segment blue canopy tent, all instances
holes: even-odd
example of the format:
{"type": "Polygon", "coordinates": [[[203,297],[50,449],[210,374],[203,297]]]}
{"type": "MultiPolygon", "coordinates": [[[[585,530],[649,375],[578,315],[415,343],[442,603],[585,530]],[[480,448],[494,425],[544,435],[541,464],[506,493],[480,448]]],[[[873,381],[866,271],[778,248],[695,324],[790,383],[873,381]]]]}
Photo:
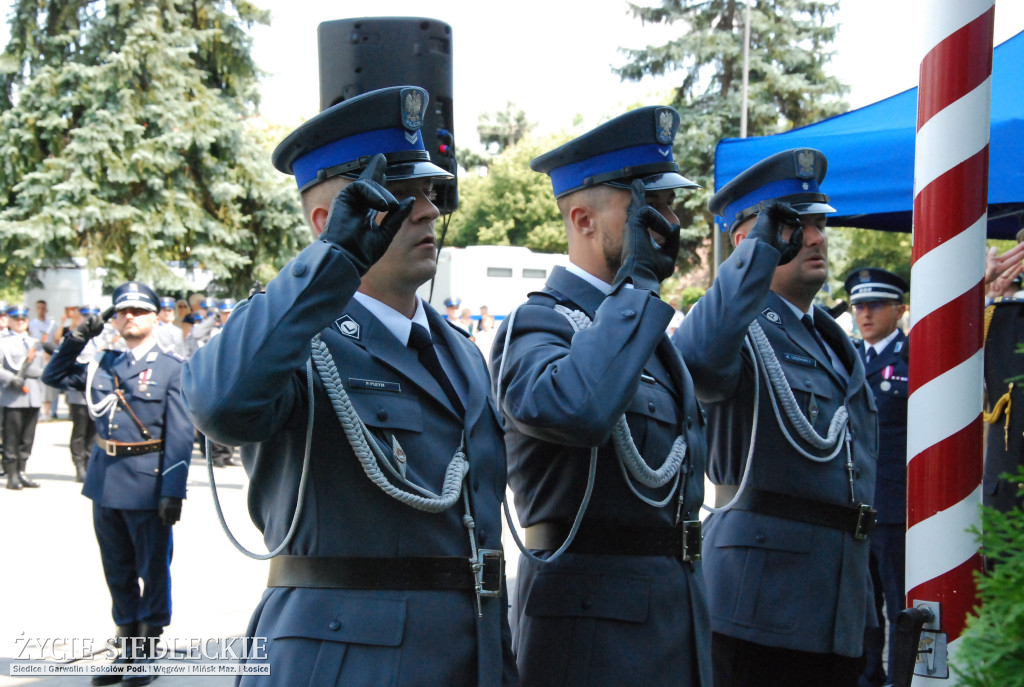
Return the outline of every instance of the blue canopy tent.
{"type": "MultiPolygon", "coordinates": [[[[722,139],[716,148],[715,171],[715,189],[719,188],[752,164],[774,153],[791,148],[810,147],[824,151],[829,161],[827,176],[821,186],[839,212],[828,219],[831,225],[909,232],[912,226],[914,161],[918,90],[914,88],[873,104],[788,132],[764,137],[722,139]]],[[[988,237],[993,238],[1013,238],[1021,227],[1021,219],[1024,214],[1024,31],[995,47],[993,57],[991,125],[989,155],[989,194],[988,237]]]]}

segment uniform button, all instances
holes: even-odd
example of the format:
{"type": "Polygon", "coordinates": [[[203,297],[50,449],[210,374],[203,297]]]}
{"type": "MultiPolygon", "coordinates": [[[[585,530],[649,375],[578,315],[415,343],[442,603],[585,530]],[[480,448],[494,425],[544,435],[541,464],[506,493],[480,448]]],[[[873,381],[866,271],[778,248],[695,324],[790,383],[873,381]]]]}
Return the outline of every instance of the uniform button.
{"type": "Polygon", "coordinates": [[[302,276],[306,271],[306,267],[303,261],[297,261],[293,264],[291,272],[293,276],[298,277],[302,276]]]}
{"type": "Polygon", "coordinates": [[[481,544],[486,544],[487,540],[487,535],[485,529],[478,529],[478,539],[481,544]]]}
{"type": "Polygon", "coordinates": [[[692,429],[693,423],[693,418],[689,415],[686,420],[686,425],[687,429],[692,429]]]}
{"type": "Polygon", "coordinates": [[[653,402],[648,402],[648,410],[652,412],[656,410],[656,404],[653,402]]]}
{"type": "Polygon", "coordinates": [[[587,610],[592,607],[592,599],[588,597],[583,599],[582,598],[580,605],[582,609],[587,610]]]}
{"type": "Polygon", "coordinates": [[[737,268],[741,268],[744,266],[744,262],[742,258],[738,258],[736,262],[736,266],[737,268]]]}
{"type": "Polygon", "coordinates": [[[621,316],[625,319],[630,319],[636,316],[636,311],[632,309],[626,309],[621,311],[621,316]]]}
{"type": "Polygon", "coordinates": [[[385,410],[381,409],[379,411],[378,409],[376,416],[379,421],[384,421],[388,418],[388,414],[385,410]]]}
{"type": "Polygon", "coordinates": [[[805,379],[804,382],[804,386],[807,387],[811,387],[811,382],[809,379],[805,379]]]}
{"type": "Polygon", "coordinates": [[[760,543],[764,543],[766,541],[767,537],[762,533],[757,533],[754,538],[756,542],[760,543]]]}
{"type": "Polygon", "coordinates": [[[333,631],[338,631],[336,630],[340,629],[341,623],[336,620],[334,620],[329,623],[328,628],[333,631]]]}

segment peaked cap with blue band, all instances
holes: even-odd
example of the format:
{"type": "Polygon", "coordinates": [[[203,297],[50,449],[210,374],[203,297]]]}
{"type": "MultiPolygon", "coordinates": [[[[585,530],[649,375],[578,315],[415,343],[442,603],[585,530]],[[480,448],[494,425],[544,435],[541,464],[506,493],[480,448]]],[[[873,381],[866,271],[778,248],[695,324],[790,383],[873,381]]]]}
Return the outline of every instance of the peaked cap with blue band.
{"type": "Polygon", "coordinates": [[[121,285],[114,290],[113,295],[114,306],[117,311],[129,308],[136,308],[156,312],[159,308],[159,298],[153,289],[143,283],[132,281],[121,285]]]}
{"type": "Polygon", "coordinates": [[[27,319],[29,313],[28,308],[24,305],[12,305],[7,308],[6,313],[10,318],[23,318],[27,319]]]}
{"type": "Polygon", "coordinates": [[[176,302],[174,298],[168,297],[161,297],[159,301],[159,305],[161,310],[167,309],[174,310],[176,307],[176,302]]]}
{"type": "Polygon", "coordinates": [[[680,120],[678,112],[671,107],[649,106],[630,111],[611,120],[559,147],[532,160],[530,166],[532,170],[547,174],[551,177],[554,194],[557,198],[582,189],[604,184],[625,188],[635,179],[641,179],[648,191],[678,188],[700,188],[697,184],[680,175],[672,153],[672,144],[679,127],[680,120]]]}
{"type": "Polygon", "coordinates": [[[803,148],[783,151],[762,160],[742,172],[715,193],[708,204],[709,210],[724,219],[722,230],[731,230],[747,219],[756,215],[765,204],[774,200],[787,202],[800,214],[827,214],[837,212],[829,203],[829,197],[822,193],[819,186],[827,171],[827,159],[823,153],[815,149],[803,148]]]}
{"type": "Polygon", "coordinates": [[[335,175],[355,179],[375,154],[383,153],[387,161],[386,177],[390,181],[417,178],[452,178],[452,174],[432,163],[425,148],[421,131],[429,97],[424,89],[412,86],[396,86],[368,92],[341,102],[323,111],[304,123],[284,139],[273,152],[272,162],[278,170],[295,176],[300,191],[335,175]]]}
{"type": "Polygon", "coordinates": [[[87,316],[89,315],[100,314],[100,308],[95,305],[84,305],[79,308],[79,314],[87,316]]]}
{"type": "Polygon", "coordinates": [[[907,282],[901,277],[891,272],[878,268],[860,268],[852,271],[845,281],[844,285],[849,296],[851,304],[875,301],[895,301],[902,304],[904,295],[909,289],[907,282]]]}

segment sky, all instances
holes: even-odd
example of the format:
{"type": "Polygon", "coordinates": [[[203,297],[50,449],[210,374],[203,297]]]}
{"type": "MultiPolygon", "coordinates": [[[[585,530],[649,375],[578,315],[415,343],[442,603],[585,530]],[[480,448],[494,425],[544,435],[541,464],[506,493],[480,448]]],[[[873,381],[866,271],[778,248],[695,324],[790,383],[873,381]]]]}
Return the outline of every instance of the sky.
{"type": "MultiPolygon", "coordinates": [[[[504,109],[508,101],[523,109],[540,134],[570,129],[578,115],[588,127],[621,113],[636,103],[663,103],[678,77],[647,78],[638,83],[622,83],[611,68],[625,63],[620,47],[637,48],[664,43],[678,28],[643,24],[629,14],[627,0],[438,0],[430,5],[418,0],[379,0],[373,4],[348,0],[255,0],[256,4],[271,11],[271,26],[254,28],[254,58],[268,74],[262,85],[262,113],[271,122],[292,128],[319,111],[316,29],[321,21],[362,16],[425,16],[446,22],[452,26],[456,145],[476,147],[476,127],[479,115],[504,109]]],[[[936,4],[951,0],[841,0],[834,20],[839,26],[831,72],[852,88],[846,99],[854,109],[916,86],[924,26],[936,4]]],[[[996,0],[995,44],[1024,30],[1024,1],[996,0]]],[[[0,0],[0,9],[6,18],[12,1],[0,0]]],[[[6,44],[6,21],[0,29],[0,40],[6,44]]],[[[643,4],[658,4],[656,0],[637,0],[643,4]]]]}
{"type": "MultiPolygon", "coordinates": [[[[255,58],[269,74],[263,86],[262,113],[274,122],[293,127],[319,110],[316,27],[321,21],[362,16],[425,16],[447,22],[452,28],[456,143],[474,147],[479,114],[501,110],[510,100],[523,110],[539,132],[569,130],[578,114],[589,127],[622,112],[635,103],[661,103],[679,77],[647,78],[639,83],[622,83],[611,68],[625,63],[620,47],[638,48],[664,43],[678,28],[643,24],[629,14],[626,0],[518,0],[514,2],[487,0],[440,1],[430,4],[408,0],[380,0],[369,10],[365,4],[332,0],[256,0],[272,12],[272,26],[255,30],[255,58]]],[[[923,25],[937,0],[842,0],[834,18],[839,27],[831,72],[852,88],[846,99],[854,109],[917,86],[923,25]]],[[[1024,30],[1024,1],[996,0],[995,44],[1024,30]]],[[[644,4],[659,4],[654,0],[639,0],[644,4]]]]}

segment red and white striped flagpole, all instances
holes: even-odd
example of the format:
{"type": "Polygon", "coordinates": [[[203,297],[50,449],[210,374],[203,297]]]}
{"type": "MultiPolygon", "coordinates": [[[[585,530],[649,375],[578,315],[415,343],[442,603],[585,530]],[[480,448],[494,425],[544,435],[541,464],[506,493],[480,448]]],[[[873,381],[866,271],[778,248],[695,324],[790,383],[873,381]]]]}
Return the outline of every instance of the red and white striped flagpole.
{"type": "Polygon", "coordinates": [[[927,35],[920,75],[916,148],[911,309],[912,319],[908,446],[908,496],[906,582],[908,606],[926,602],[938,610],[937,633],[925,632],[923,647],[933,650],[920,656],[914,687],[949,685],[957,680],[942,664],[943,638],[950,656],[956,652],[967,616],[976,603],[974,572],[983,569],[976,538],[965,530],[980,523],[982,451],[984,259],[986,230],[994,0],[929,0],[921,17],[927,35]]]}

